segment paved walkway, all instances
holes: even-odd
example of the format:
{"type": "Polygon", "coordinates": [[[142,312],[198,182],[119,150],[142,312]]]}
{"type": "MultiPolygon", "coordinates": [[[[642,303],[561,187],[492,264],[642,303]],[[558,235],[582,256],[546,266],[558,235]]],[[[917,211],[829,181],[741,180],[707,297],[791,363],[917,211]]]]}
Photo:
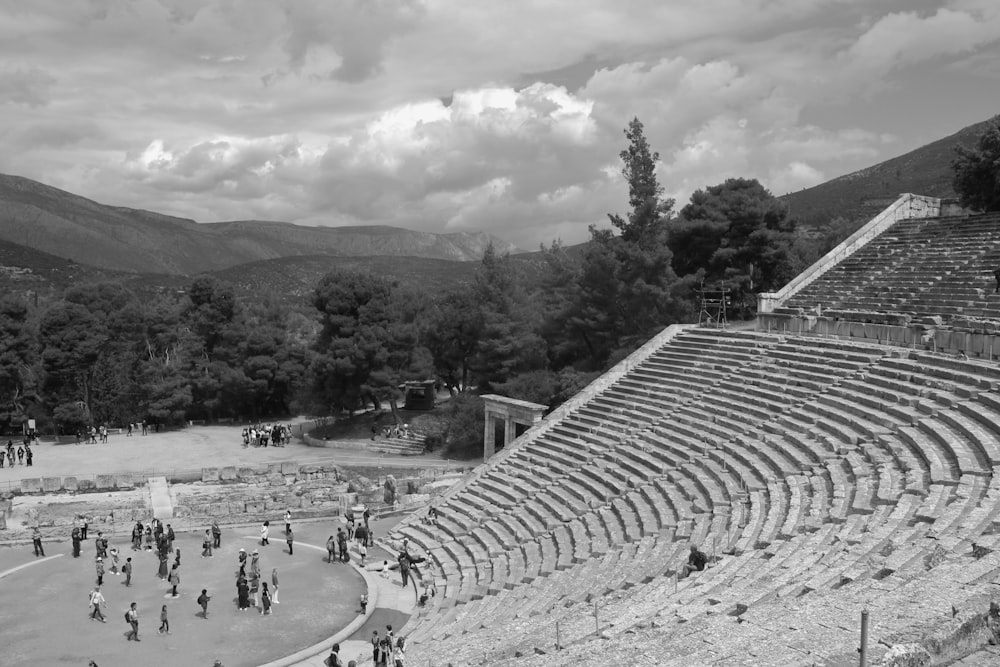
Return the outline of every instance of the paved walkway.
{"type": "Polygon", "coordinates": [[[31,477],[92,477],[98,474],[132,473],[150,477],[178,471],[199,471],[204,467],[220,467],[232,465],[259,466],[282,462],[301,464],[330,462],[347,466],[415,468],[472,468],[478,461],[456,461],[443,459],[435,453],[419,456],[399,456],[383,455],[357,447],[338,448],[333,440],[328,447],[311,447],[298,440],[284,447],[244,448],[242,444],[241,426],[196,426],[144,436],[111,435],[107,444],[57,444],[43,440],[36,448],[32,468],[23,465],[0,469],[0,492],[5,490],[8,482],[31,477]]]}
{"type": "Polygon", "coordinates": [[[161,476],[157,477],[152,477],[147,480],[147,485],[150,498],[150,504],[155,518],[167,521],[173,518],[173,508],[168,484],[165,477],[161,476]]]}

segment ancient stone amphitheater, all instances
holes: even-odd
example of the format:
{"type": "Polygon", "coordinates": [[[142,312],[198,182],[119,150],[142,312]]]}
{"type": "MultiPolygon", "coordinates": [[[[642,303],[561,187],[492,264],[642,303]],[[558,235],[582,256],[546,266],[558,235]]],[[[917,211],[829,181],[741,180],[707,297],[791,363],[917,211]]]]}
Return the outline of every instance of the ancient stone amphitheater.
{"type": "Polygon", "coordinates": [[[437,527],[411,516],[392,534],[427,552],[440,594],[406,626],[409,664],[652,665],[857,665],[861,610],[870,610],[869,659],[875,664],[947,664],[984,646],[996,619],[989,619],[990,597],[1000,580],[1000,372],[992,351],[1000,316],[1000,295],[994,294],[993,270],[1000,268],[1000,215],[943,216],[940,200],[906,195],[779,293],[760,295],[761,314],[753,328],[735,330],[674,325],[487,462],[440,500],[437,527]],[[674,576],[693,541],[712,557],[708,570],[678,581],[674,576]]]}

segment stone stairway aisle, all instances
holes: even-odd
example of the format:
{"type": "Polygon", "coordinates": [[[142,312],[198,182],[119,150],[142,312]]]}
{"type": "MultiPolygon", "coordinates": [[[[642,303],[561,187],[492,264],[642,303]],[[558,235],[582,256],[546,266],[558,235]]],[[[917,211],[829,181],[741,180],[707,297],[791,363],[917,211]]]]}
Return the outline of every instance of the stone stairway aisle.
{"type": "Polygon", "coordinates": [[[166,478],[162,477],[151,477],[147,479],[147,486],[150,497],[150,506],[152,507],[154,517],[161,520],[168,520],[173,518],[173,507],[170,495],[169,488],[166,478]]]}

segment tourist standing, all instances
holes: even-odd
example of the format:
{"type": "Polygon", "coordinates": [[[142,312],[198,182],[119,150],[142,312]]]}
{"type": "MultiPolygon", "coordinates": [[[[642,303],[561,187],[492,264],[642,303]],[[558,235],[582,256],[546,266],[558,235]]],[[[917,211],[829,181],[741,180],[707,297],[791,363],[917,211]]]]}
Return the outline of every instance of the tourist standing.
{"type": "Polygon", "coordinates": [[[179,571],[178,565],[175,563],[172,567],[168,578],[168,582],[172,587],[171,593],[172,597],[178,597],[177,588],[180,582],[179,571]]]}
{"type": "Polygon", "coordinates": [[[201,558],[212,557],[212,541],[210,531],[209,529],[206,529],[205,534],[203,540],[203,550],[201,554],[201,558]]]}
{"type": "Polygon", "coordinates": [[[261,543],[262,546],[270,544],[268,539],[269,531],[269,521],[265,520],[262,525],[260,529],[261,543]]]}
{"type": "Polygon", "coordinates": [[[286,533],[292,529],[290,524],[291,520],[291,515],[290,510],[286,509],[285,516],[284,514],[285,529],[286,533]]]}
{"type": "Polygon", "coordinates": [[[125,580],[124,584],[127,588],[131,586],[131,579],[133,568],[132,562],[132,558],[128,557],[122,567],[122,571],[125,575],[125,580]]]}
{"type": "Polygon", "coordinates": [[[267,582],[261,582],[261,615],[270,614],[271,612],[271,600],[267,582]]]}
{"type": "Polygon", "coordinates": [[[378,665],[378,662],[380,650],[380,641],[378,631],[374,630],[371,640],[373,661],[374,665],[378,665]]]}
{"type": "Polygon", "coordinates": [[[37,557],[44,557],[45,555],[42,543],[42,540],[40,532],[37,526],[33,528],[32,539],[34,551],[34,555],[37,557]]]}
{"type": "Polygon", "coordinates": [[[328,554],[328,563],[332,563],[334,559],[334,556],[336,548],[336,544],[334,536],[331,535],[328,539],[326,543],[326,547],[328,554]]]}
{"type": "Polygon", "coordinates": [[[95,566],[97,578],[96,582],[98,586],[103,586],[103,578],[105,571],[103,560],[99,555],[95,562],[95,566]]]}
{"type": "Polygon", "coordinates": [[[217,521],[213,521],[211,528],[212,533],[214,542],[213,544],[213,548],[221,548],[221,529],[219,526],[217,521]]]}
{"type": "Polygon", "coordinates": [[[252,568],[249,578],[249,583],[250,593],[252,597],[252,603],[254,607],[259,606],[258,597],[260,582],[259,572],[255,571],[252,568]]]}
{"type": "Polygon", "coordinates": [[[249,607],[249,589],[246,577],[241,575],[237,578],[238,607],[240,611],[242,611],[249,607]]]}
{"type": "Polygon", "coordinates": [[[278,592],[279,586],[278,573],[276,568],[273,568],[271,577],[272,581],[272,601],[274,604],[278,604],[278,592]]]}
{"type": "Polygon", "coordinates": [[[167,549],[168,553],[173,552],[173,543],[175,539],[175,534],[170,524],[167,524],[166,536],[167,544],[167,549]]]}
{"type": "Polygon", "coordinates": [[[293,533],[290,527],[286,530],[286,541],[288,548],[289,555],[293,555],[293,546],[294,538],[293,533]]]}
{"type": "Polygon", "coordinates": [[[80,555],[81,545],[80,531],[78,526],[74,526],[71,533],[71,537],[73,550],[73,557],[77,559],[80,555]]]}

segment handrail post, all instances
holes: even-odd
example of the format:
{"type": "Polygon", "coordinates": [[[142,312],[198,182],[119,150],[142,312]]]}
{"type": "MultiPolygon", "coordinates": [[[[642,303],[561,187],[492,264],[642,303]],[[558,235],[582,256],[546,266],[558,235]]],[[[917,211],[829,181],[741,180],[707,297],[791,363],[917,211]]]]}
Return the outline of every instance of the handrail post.
{"type": "Polygon", "coordinates": [[[867,667],[867,649],[868,637],[869,615],[869,611],[865,608],[861,613],[861,633],[859,653],[859,667],[867,667]]]}

